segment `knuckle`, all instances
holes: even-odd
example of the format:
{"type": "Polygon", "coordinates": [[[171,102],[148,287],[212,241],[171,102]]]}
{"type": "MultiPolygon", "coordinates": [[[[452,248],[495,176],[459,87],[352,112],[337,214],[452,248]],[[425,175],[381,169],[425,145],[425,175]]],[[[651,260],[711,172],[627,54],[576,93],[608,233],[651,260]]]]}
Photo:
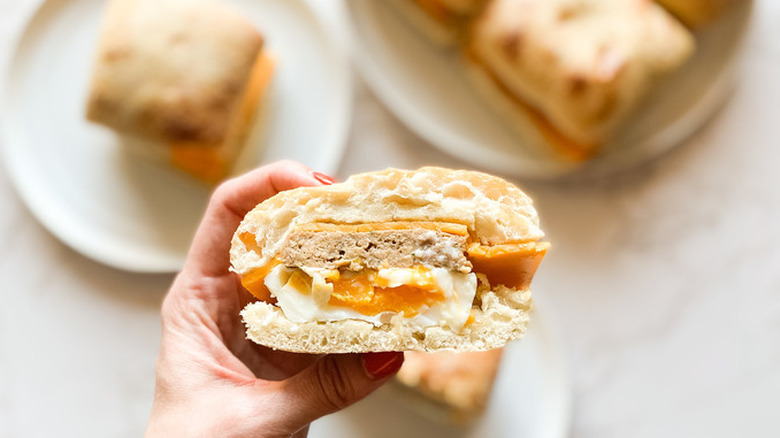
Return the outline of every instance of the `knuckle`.
{"type": "Polygon", "coordinates": [[[233,189],[231,188],[233,185],[233,179],[229,179],[219,184],[213,192],[210,199],[212,203],[216,202],[220,202],[222,200],[227,198],[229,194],[233,189]]]}
{"type": "Polygon", "coordinates": [[[337,360],[331,356],[327,356],[321,360],[318,369],[318,383],[323,395],[323,402],[329,410],[337,410],[345,407],[353,402],[355,398],[356,390],[353,380],[347,374],[339,365],[337,360]]]}

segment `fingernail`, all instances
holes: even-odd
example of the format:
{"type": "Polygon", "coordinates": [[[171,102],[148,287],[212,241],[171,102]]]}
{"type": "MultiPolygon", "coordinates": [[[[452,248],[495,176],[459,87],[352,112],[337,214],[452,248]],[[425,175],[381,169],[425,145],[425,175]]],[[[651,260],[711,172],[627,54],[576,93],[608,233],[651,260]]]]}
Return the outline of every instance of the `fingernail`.
{"type": "Polygon", "coordinates": [[[325,185],[330,185],[336,183],[335,179],[331,177],[320,172],[315,171],[311,171],[311,174],[316,180],[325,185]]]}
{"type": "Polygon", "coordinates": [[[379,353],[366,353],[362,355],[362,359],[365,370],[373,379],[378,380],[389,376],[396,373],[400,368],[404,361],[403,353],[393,352],[381,352],[379,353]]]}

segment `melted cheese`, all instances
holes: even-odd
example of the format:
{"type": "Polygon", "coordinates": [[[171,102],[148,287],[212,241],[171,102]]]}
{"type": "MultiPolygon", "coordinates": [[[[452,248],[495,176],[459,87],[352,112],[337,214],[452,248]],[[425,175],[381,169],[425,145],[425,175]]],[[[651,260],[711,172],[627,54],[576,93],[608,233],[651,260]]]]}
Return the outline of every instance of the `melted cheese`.
{"type": "Polygon", "coordinates": [[[178,142],[170,144],[170,159],[172,165],[208,183],[217,183],[227,175],[237,152],[238,144],[243,142],[247,130],[254,116],[257,105],[269,87],[274,68],[273,60],[265,52],[261,52],[256,61],[237,110],[232,118],[229,131],[224,142],[217,144],[208,144],[189,142],[178,142]]]}
{"type": "Polygon", "coordinates": [[[473,271],[485,274],[491,285],[501,284],[507,287],[518,289],[527,289],[542,259],[549,248],[549,243],[543,242],[532,242],[530,243],[507,244],[491,246],[484,246],[477,243],[472,243],[467,250],[467,256],[473,266],[473,271]]]}
{"type": "MultiPolygon", "coordinates": [[[[329,290],[327,295],[333,300],[332,305],[352,306],[363,310],[363,314],[369,315],[379,313],[383,308],[408,315],[421,305],[430,305],[432,299],[430,270],[423,268],[416,268],[409,271],[415,277],[408,282],[416,287],[391,287],[387,279],[375,275],[370,279],[358,276],[342,275],[338,271],[326,270],[329,274],[328,281],[336,287],[339,292],[332,297],[329,290]],[[370,297],[375,288],[383,288],[381,297],[372,298],[366,301],[366,297],[370,297]],[[392,306],[391,310],[381,306],[392,306]]],[[[518,243],[488,246],[473,242],[467,247],[466,256],[473,266],[473,272],[485,274],[491,285],[502,285],[516,289],[527,289],[541,261],[549,248],[549,244],[545,242],[518,243]]],[[[376,230],[428,229],[463,235],[468,233],[466,225],[437,222],[390,222],[389,223],[347,224],[311,223],[299,226],[301,230],[316,231],[364,232],[376,230]]],[[[273,301],[271,293],[265,283],[266,276],[281,263],[275,258],[271,263],[251,271],[242,277],[242,283],[247,290],[260,300],[273,301]]],[[[253,233],[245,232],[238,235],[247,250],[260,254],[261,250],[253,233]]]]}
{"type": "Polygon", "coordinates": [[[279,261],[275,261],[262,267],[254,270],[242,276],[241,279],[242,286],[249,292],[259,300],[269,302],[275,302],[265,282],[267,276],[275,267],[279,265],[279,261]]]}
{"type": "Polygon", "coordinates": [[[577,162],[586,161],[594,155],[598,145],[579,142],[567,136],[562,132],[537,108],[531,105],[514,93],[504,81],[500,79],[472,49],[468,49],[465,54],[478,68],[482,70],[498,91],[516,106],[533,124],[548,143],[554,148],[556,153],[566,159],[577,162]]]}
{"type": "Polygon", "coordinates": [[[297,229],[301,231],[314,232],[332,232],[361,233],[375,231],[387,231],[414,230],[423,229],[464,236],[468,235],[468,229],[465,225],[445,222],[415,221],[398,221],[394,222],[369,223],[353,224],[313,223],[300,224],[297,229]]]}

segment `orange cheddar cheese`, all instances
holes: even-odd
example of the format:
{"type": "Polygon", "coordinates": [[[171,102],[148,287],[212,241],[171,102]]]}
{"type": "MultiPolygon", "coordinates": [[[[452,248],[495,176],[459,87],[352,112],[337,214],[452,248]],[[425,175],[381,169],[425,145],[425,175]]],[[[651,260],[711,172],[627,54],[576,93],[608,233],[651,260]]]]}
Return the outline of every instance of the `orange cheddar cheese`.
{"type": "MultiPolygon", "coordinates": [[[[390,288],[387,281],[374,275],[375,271],[368,270],[357,273],[340,273],[326,280],[335,287],[328,304],[349,307],[365,315],[375,315],[384,311],[403,312],[406,317],[415,316],[423,305],[431,305],[445,299],[443,292],[438,289],[430,271],[423,267],[416,267],[413,276],[413,284],[390,288]]],[[[466,251],[466,256],[473,266],[473,272],[484,274],[492,286],[500,284],[510,288],[521,289],[528,288],[533,277],[549,246],[548,242],[530,242],[505,244],[489,246],[471,241],[466,251]]],[[[425,229],[460,235],[468,235],[467,226],[460,224],[437,222],[400,222],[351,224],[313,223],[299,225],[298,230],[314,232],[365,232],[387,230],[425,229]]],[[[271,263],[250,272],[242,277],[242,285],[259,300],[275,302],[263,281],[269,272],[282,262],[275,258],[271,263]]],[[[311,290],[311,278],[301,271],[296,271],[290,279],[299,291],[311,290]]],[[[253,233],[245,232],[238,236],[248,250],[260,255],[261,250],[253,233]]]]}
{"type": "Polygon", "coordinates": [[[510,288],[523,289],[528,287],[542,259],[549,248],[549,242],[532,242],[530,243],[507,244],[491,246],[484,246],[477,243],[472,243],[467,250],[467,257],[472,264],[474,272],[485,274],[491,285],[500,284],[510,288]]]}
{"type": "Polygon", "coordinates": [[[518,97],[482,60],[473,49],[468,49],[466,55],[487,77],[500,92],[504,96],[523,114],[528,118],[542,136],[553,148],[558,155],[565,159],[575,162],[586,161],[595,154],[598,145],[582,143],[568,137],[558,129],[552,123],[540,110],[518,97]]]}
{"type": "Polygon", "coordinates": [[[274,68],[274,62],[265,52],[261,52],[258,56],[247,84],[240,104],[233,117],[225,141],[217,144],[208,144],[189,142],[178,142],[170,144],[170,160],[172,165],[208,183],[217,183],[228,175],[237,151],[243,141],[256,110],[259,101],[268,88],[274,68]]]}
{"type": "Polygon", "coordinates": [[[297,230],[307,232],[334,232],[361,233],[375,231],[388,231],[411,230],[422,229],[435,231],[462,236],[468,235],[468,228],[464,225],[460,224],[441,222],[417,221],[399,221],[395,222],[370,223],[352,224],[314,223],[303,224],[298,226],[297,230]]]}
{"type": "Polygon", "coordinates": [[[216,183],[227,175],[229,170],[230,164],[220,151],[219,146],[180,142],[171,145],[171,164],[207,183],[216,183]]]}
{"type": "Polygon", "coordinates": [[[241,276],[241,282],[244,288],[259,300],[272,303],[276,301],[272,296],[269,290],[265,284],[265,278],[276,266],[281,263],[277,260],[274,261],[262,267],[253,270],[248,273],[241,276]]]}

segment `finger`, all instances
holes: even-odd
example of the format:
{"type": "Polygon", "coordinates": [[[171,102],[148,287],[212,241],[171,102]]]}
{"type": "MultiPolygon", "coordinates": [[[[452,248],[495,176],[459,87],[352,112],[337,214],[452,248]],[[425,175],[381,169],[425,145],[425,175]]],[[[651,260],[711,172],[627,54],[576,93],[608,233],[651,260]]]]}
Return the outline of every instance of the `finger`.
{"type": "Polygon", "coordinates": [[[285,381],[279,383],[279,391],[285,405],[295,407],[284,412],[279,421],[283,422],[281,429],[293,432],[316,419],[344,408],[364,398],[383,384],[396,373],[403,363],[403,353],[393,352],[379,353],[326,355],[313,365],[285,381]]]}
{"type": "Polygon", "coordinates": [[[289,160],[284,160],[257,168],[243,175],[225,182],[216,190],[213,198],[219,206],[225,208],[240,218],[262,201],[280,192],[302,186],[314,186],[323,184],[322,180],[317,177],[321,173],[313,171],[301,163],[289,160]]]}
{"type": "Polygon", "coordinates": [[[256,169],[243,175],[225,182],[216,189],[212,196],[202,221],[194,237],[187,260],[187,268],[192,269],[200,275],[211,276],[223,275],[228,272],[229,262],[229,252],[232,236],[245,214],[262,201],[282,191],[304,186],[313,186],[323,184],[308,167],[294,161],[280,161],[256,169]]]}
{"type": "Polygon", "coordinates": [[[238,358],[242,360],[254,374],[256,378],[265,380],[276,381],[287,379],[314,364],[322,355],[310,354],[292,353],[283,351],[275,350],[256,344],[244,337],[240,342],[236,342],[231,350],[238,358]]]}

